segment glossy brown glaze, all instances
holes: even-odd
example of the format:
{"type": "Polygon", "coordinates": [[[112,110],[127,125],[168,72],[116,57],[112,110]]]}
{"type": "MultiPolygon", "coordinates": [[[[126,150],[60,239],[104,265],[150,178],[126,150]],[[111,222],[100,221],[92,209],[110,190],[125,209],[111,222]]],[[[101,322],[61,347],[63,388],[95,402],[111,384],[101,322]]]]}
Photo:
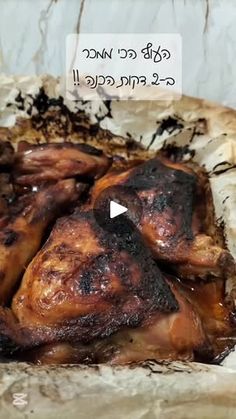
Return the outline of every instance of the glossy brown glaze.
{"type": "Polygon", "coordinates": [[[88,363],[107,362],[113,364],[124,364],[152,359],[159,360],[214,360],[231,347],[233,330],[230,318],[230,309],[225,305],[224,278],[234,271],[234,264],[231,257],[215,234],[212,201],[207,199],[205,177],[200,169],[189,164],[175,163],[162,157],[143,162],[116,162],[107,175],[96,181],[88,201],[82,203],[78,198],[85,187],[73,179],[59,180],[69,177],[98,179],[109,169],[111,161],[100,151],[85,145],[75,145],[70,143],[33,146],[21,142],[12,171],[14,181],[28,194],[18,197],[14,204],[0,207],[2,211],[0,241],[0,296],[5,303],[24,268],[28,265],[10,308],[0,307],[0,352],[15,359],[43,363],[88,363]],[[136,225],[131,224],[127,231],[110,231],[98,225],[94,218],[93,204],[103,190],[116,184],[134,190],[142,204],[142,215],[136,225]],[[70,215],[57,220],[47,241],[39,251],[43,235],[49,223],[56,217],[65,204],[71,208],[70,215]],[[160,271],[158,262],[165,270],[178,273],[182,280],[160,271]],[[198,277],[212,280],[208,283],[200,282],[198,277]],[[72,213],[71,204],[76,202],[76,210],[72,213]],[[38,191],[32,195],[31,186],[38,191]]]}
{"type": "Polygon", "coordinates": [[[12,311],[22,330],[29,330],[28,335],[23,336],[18,343],[24,346],[61,341],[77,341],[82,343],[89,342],[96,338],[104,338],[125,327],[135,328],[146,322],[153,313],[177,311],[179,307],[174,295],[144,244],[138,232],[134,231],[125,236],[111,235],[97,226],[92,213],[79,212],[73,215],[58,220],[48,240],[41,250],[29,265],[23,278],[21,286],[13,300],[12,311]]]}
{"type": "Polygon", "coordinates": [[[98,197],[106,188],[116,185],[120,185],[130,188],[136,192],[142,204],[143,210],[142,218],[137,225],[147,244],[152,250],[154,257],[158,260],[170,263],[176,273],[185,278],[206,277],[210,275],[223,277],[235,271],[235,265],[230,253],[215,243],[213,238],[205,233],[204,226],[203,210],[198,201],[204,193],[200,177],[195,174],[193,170],[183,163],[175,163],[163,158],[154,158],[126,171],[118,171],[109,173],[98,181],[92,191],[92,206],[98,197]]]}
{"type": "Polygon", "coordinates": [[[23,185],[33,185],[48,181],[56,181],[65,178],[69,178],[80,175],[86,176],[92,179],[101,177],[107,170],[111,164],[111,159],[105,156],[102,151],[85,144],[75,144],[66,142],[68,143],[59,143],[35,145],[27,144],[21,144],[15,160],[14,171],[15,175],[14,176],[16,183],[23,185]]]}
{"type": "Polygon", "coordinates": [[[1,304],[8,302],[19,278],[30,261],[40,247],[45,230],[51,221],[56,218],[65,207],[75,202],[79,195],[79,190],[73,179],[69,179],[60,181],[53,185],[46,187],[27,198],[27,202],[22,209],[13,206],[11,215],[6,219],[2,221],[2,227],[0,233],[0,300],[1,304]],[[17,210],[15,215],[13,210],[17,210]]]}
{"type": "Polygon", "coordinates": [[[197,358],[203,361],[216,361],[233,347],[236,339],[235,330],[234,326],[231,320],[232,316],[232,312],[234,305],[233,301],[226,301],[225,288],[224,280],[218,279],[208,282],[194,283],[190,281],[178,281],[179,286],[186,297],[198,313],[204,328],[206,334],[208,338],[208,345],[201,347],[197,354],[197,358]]]}
{"type": "MultiPolygon", "coordinates": [[[[20,359],[38,363],[49,363],[54,364],[70,362],[73,363],[97,363],[124,364],[143,361],[148,359],[163,360],[194,360],[194,351],[199,351],[208,344],[208,338],[204,330],[201,320],[197,311],[190,303],[176,281],[168,279],[169,285],[178,303],[179,310],[171,313],[163,313],[158,310],[151,313],[147,312],[145,317],[140,325],[125,324],[114,333],[107,337],[97,338],[87,344],[72,338],[68,339],[64,342],[58,342],[54,337],[54,342],[45,344],[37,349],[37,347],[32,350],[24,351],[20,353],[20,359]]],[[[23,329],[26,337],[29,332],[27,329],[23,329]]],[[[9,345],[13,343],[9,340],[5,343],[9,345]]],[[[8,318],[8,328],[11,323],[8,318]]],[[[18,333],[15,330],[15,339],[18,333]]]]}

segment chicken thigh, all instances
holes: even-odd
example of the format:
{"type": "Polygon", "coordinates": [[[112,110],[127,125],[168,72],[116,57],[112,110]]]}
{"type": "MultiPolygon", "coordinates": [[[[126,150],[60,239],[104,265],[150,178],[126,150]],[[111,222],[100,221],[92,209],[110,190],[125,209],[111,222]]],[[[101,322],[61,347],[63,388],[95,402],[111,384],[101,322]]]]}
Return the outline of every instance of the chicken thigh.
{"type": "Polygon", "coordinates": [[[27,352],[23,354],[23,360],[29,360],[40,364],[77,363],[108,363],[117,365],[143,361],[150,359],[159,361],[164,360],[194,360],[194,351],[200,351],[204,348],[208,347],[208,338],[205,332],[200,318],[197,312],[192,306],[184,294],[180,289],[177,282],[172,279],[168,282],[178,304],[179,310],[169,313],[165,313],[158,311],[146,316],[141,324],[137,327],[129,327],[125,326],[121,328],[115,333],[106,338],[100,339],[99,338],[87,345],[72,341],[51,343],[27,352]]]}
{"type": "Polygon", "coordinates": [[[96,182],[92,192],[92,207],[102,192],[107,188],[118,185],[124,187],[124,191],[128,197],[129,191],[135,191],[142,205],[142,216],[137,225],[146,243],[152,250],[153,255],[156,259],[167,263],[181,276],[185,278],[192,278],[199,277],[206,278],[210,275],[218,277],[224,277],[235,272],[235,266],[234,261],[230,253],[219,246],[214,241],[204,230],[204,218],[207,212],[203,210],[201,202],[204,202],[204,191],[201,184],[201,178],[190,168],[186,164],[175,163],[163,158],[154,158],[126,171],[112,171],[96,182]]]}
{"type": "Polygon", "coordinates": [[[6,346],[6,339],[18,346],[25,349],[45,344],[65,342],[83,344],[89,344],[96,339],[104,339],[123,329],[137,328],[152,321],[160,313],[172,313],[178,311],[179,304],[164,277],[153,260],[149,251],[143,243],[138,231],[134,230],[124,235],[115,234],[111,235],[97,225],[92,212],[78,212],[58,220],[48,240],[29,265],[25,273],[20,287],[13,300],[12,311],[5,309],[0,314],[0,326],[1,334],[6,346]]]}

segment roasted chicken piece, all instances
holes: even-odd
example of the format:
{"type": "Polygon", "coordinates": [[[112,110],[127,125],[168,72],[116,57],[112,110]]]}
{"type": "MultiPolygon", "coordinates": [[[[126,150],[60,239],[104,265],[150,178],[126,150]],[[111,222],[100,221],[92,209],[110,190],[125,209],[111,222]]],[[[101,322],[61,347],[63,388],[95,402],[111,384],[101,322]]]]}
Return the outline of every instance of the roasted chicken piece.
{"type": "Polygon", "coordinates": [[[208,346],[208,339],[205,333],[199,316],[196,310],[191,305],[184,294],[179,288],[178,283],[172,279],[167,281],[171,289],[174,294],[179,306],[178,311],[171,313],[162,313],[158,311],[150,316],[147,316],[139,327],[124,327],[109,337],[104,339],[97,339],[88,345],[83,344],[70,341],[61,343],[52,343],[22,354],[20,359],[44,364],[77,363],[97,363],[124,364],[143,361],[148,359],[161,360],[194,360],[194,351],[208,346]]]}
{"type": "Polygon", "coordinates": [[[107,338],[97,339],[87,345],[77,342],[70,341],[64,342],[56,342],[40,346],[30,350],[17,353],[17,359],[34,362],[39,364],[82,363],[99,363],[124,364],[152,359],[157,360],[196,360],[202,362],[219,363],[232,349],[235,342],[235,333],[232,321],[232,311],[229,305],[225,300],[224,283],[221,279],[210,282],[195,283],[182,281],[172,276],[164,275],[179,305],[178,311],[171,313],[158,313],[145,320],[139,327],[133,328],[124,327],[107,338]]]}
{"type": "Polygon", "coordinates": [[[24,197],[14,204],[10,210],[8,217],[2,220],[0,235],[0,300],[1,304],[6,303],[12,295],[18,280],[24,269],[38,250],[41,244],[43,236],[48,225],[69,205],[76,201],[85,186],[76,184],[75,180],[71,179],[63,180],[44,188],[38,192],[24,197]]]}
{"type": "Polygon", "coordinates": [[[111,159],[104,155],[102,151],[85,144],[74,144],[69,142],[34,145],[23,142],[19,144],[19,150],[16,156],[14,168],[15,178],[16,183],[23,185],[35,185],[47,181],[56,181],[60,179],[71,178],[75,176],[85,176],[92,179],[96,179],[102,176],[107,170],[111,164],[111,159]]]}
{"type": "MultiPolygon", "coordinates": [[[[198,284],[186,284],[169,275],[164,275],[179,305],[179,310],[171,313],[157,313],[145,319],[139,327],[126,327],[122,328],[107,338],[97,339],[88,344],[84,344],[73,339],[63,342],[54,342],[21,352],[17,352],[17,359],[43,364],[77,363],[99,363],[124,364],[152,359],[157,360],[197,360],[201,362],[220,362],[235,344],[235,333],[230,319],[231,313],[225,302],[223,282],[219,280],[213,282],[198,284]]],[[[16,325],[10,312],[6,321],[6,313],[1,317],[5,319],[5,325],[13,325],[11,332],[12,336],[16,325]]],[[[8,350],[14,347],[11,341],[6,339],[2,342],[8,345],[8,350]]]]}
{"type": "MultiPolygon", "coordinates": [[[[153,260],[149,251],[143,243],[138,231],[132,230],[125,235],[113,234],[108,233],[97,225],[94,219],[93,213],[78,211],[73,215],[62,218],[57,221],[46,243],[29,265],[25,273],[20,287],[13,300],[12,310],[2,309],[0,316],[1,337],[5,347],[19,347],[26,350],[43,344],[72,343],[78,345],[89,344],[98,339],[104,339],[123,329],[127,330],[144,326],[146,327],[163,314],[174,313],[179,310],[179,303],[164,277],[153,260]]],[[[193,320],[186,319],[187,324],[193,320]]]]}
{"type": "Polygon", "coordinates": [[[204,191],[202,184],[202,177],[195,174],[193,170],[183,163],[174,163],[164,158],[154,158],[126,171],[112,171],[96,182],[92,192],[92,208],[100,195],[106,188],[117,185],[124,186],[124,192],[128,197],[129,191],[135,191],[142,204],[142,217],[136,224],[147,244],[151,248],[155,258],[166,263],[183,278],[193,278],[197,277],[206,278],[210,275],[223,278],[235,272],[234,260],[228,251],[222,248],[214,242],[214,238],[206,234],[204,224],[207,208],[203,209],[204,191]]]}

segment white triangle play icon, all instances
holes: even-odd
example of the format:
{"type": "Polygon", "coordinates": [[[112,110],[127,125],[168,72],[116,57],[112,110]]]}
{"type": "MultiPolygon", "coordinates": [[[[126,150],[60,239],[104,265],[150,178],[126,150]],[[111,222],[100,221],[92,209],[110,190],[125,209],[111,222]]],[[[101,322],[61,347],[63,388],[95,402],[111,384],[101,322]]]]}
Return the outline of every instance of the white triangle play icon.
{"type": "Polygon", "coordinates": [[[116,217],[126,212],[127,212],[128,208],[125,207],[121,205],[114,201],[110,201],[110,217],[111,219],[116,217]]]}

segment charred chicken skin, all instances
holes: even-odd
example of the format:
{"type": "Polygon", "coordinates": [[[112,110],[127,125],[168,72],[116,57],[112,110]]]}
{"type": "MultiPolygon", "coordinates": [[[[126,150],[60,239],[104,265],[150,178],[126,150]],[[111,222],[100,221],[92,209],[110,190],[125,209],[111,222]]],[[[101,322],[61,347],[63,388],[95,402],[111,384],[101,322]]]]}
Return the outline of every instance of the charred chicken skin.
{"type": "Polygon", "coordinates": [[[146,243],[152,250],[154,258],[169,263],[180,276],[185,278],[198,277],[206,278],[210,275],[218,277],[224,277],[235,272],[235,265],[230,253],[214,243],[213,238],[207,235],[203,230],[202,209],[199,205],[199,200],[203,194],[200,179],[191,168],[181,163],[175,163],[163,158],[155,158],[127,171],[111,172],[96,182],[92,192],[92,206],[104,189],[113,186],[118,185],[133,189],[141,200],[143,214],[137,225],[146,243]]]}
{"type": "Polygon", "coordinates": [[[23,194],[15,197],[12,189],[20,187],[16,185],[11,187],[9,173],[0,174],[0,257],[0,303],[5,304],[10,298],[18,280],[27,265],[40,247],[45,231],[51,222],[63,213],[64,209],[77,201],[85,186],[70,177],[89,174],[90,178],[101,176],[111,163],[109,159],[100,151],[92,147],[81,144],[75,145],[71,143],[49,144],[34,146],[21,142],[19,151],[14,154],[13,148],[7,143],[0,143],[0,167],[10,167],[10,174],[15,182],[27,187],[28,192],[32,186],[37,192],[26,193],[23,187],[23,194]],[[7,194],[12,194],[13,202],[9,205],[7,194]]]}
{"type": "Polygon", "coordinates": [[[207,340],[198,314],[175,284],[162,274],[153,260],[138,231],[134,230],[123,235],[107,233],[97,225],[91,212],[78,212],[75,214],[58,220],[48,240],[27,268],[20,288],[13,299],[12,310],[5,309],[0,313],[2,337],[6,345],[11,348],[18,347],[27,349],[45,345],[40,351],[43,358],[51,362],[65,362],[69,358],[80,362],[89,357],[99,362],[124,363],[150,358],[159,359],[192,359],[194,349],[200,348],[207,340]]]}

